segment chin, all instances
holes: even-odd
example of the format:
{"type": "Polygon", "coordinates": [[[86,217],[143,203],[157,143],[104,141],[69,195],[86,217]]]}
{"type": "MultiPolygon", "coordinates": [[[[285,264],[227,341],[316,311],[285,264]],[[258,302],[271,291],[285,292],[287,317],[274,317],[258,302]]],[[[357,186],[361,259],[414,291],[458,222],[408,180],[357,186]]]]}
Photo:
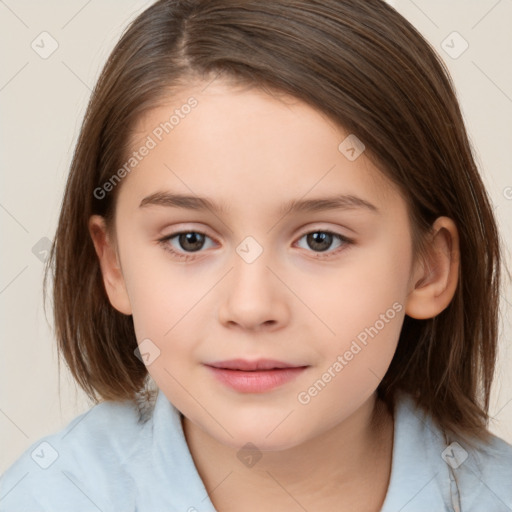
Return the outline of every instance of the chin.
{"type": "Polygon", "coordinates": [[[259,421],[258,423],[252,422],[248,422],[240,420],[225,423],[227,429],[231,435],[230,437],[224,430],[215,429],[215,433],[210,431],[210,435],[216,438],[221,443],[236,449],[239,449],[249,443],[255,446],[262,451],[280,451],[294,448],[307,440],[303,426],[297,431],[294,426],[289,425],[287,429],[284,425],[278,425],[284,419],[281,417],[270,422],[259,421]]]}

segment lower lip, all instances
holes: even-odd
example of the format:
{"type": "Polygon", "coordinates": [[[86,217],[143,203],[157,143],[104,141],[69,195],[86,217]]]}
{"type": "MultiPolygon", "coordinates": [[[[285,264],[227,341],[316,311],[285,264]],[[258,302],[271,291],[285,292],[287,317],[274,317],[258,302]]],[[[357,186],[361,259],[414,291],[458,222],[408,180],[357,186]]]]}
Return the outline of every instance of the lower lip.
{"type": "Polygon", "coordinates": [[[272,390],[289,382],[295,378],[307,368],[305,367],[298,367],[257,371],[245,371],[224,369],[207,366],[213,373],[217,379],[234,390],[244,393],[260,393],[272,390]]]}

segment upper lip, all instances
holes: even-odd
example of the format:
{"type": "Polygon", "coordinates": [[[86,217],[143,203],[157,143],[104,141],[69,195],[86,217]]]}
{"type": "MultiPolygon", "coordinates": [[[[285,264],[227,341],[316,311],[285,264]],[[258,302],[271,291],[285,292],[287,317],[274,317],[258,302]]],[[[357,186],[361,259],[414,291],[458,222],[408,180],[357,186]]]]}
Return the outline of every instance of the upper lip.
{"type": "Polygon", "coordinates": [[[206,365],[216,368],[223,369],[247,371],[264,370],[291,368],[301,367],[307,365],[297,365],[288,363],[281,361],[269,359],[260,359],[251,361],[243,359],[231,359],[233,360],[228,360],[209,363],[206,365]]]}

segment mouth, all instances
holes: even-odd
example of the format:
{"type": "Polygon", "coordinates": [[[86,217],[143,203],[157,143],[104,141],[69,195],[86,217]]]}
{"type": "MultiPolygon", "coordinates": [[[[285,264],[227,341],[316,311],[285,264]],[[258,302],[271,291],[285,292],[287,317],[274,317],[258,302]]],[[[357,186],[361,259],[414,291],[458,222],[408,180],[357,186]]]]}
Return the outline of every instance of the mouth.
{"type": "Polygon", "coordinates": [[[252,361],[241,359],[235,359],[231,360],[223,361],[204,364],[219,381],[230,388],[243,393],[262,393],[282,386],[291,381],[306,369],[310,365],[298,365],[270,359],[261,359],[252,361]]]}
{"type": "Polygon", "coordinates": [[[305,365],[296,365],[276,360],[268,359],[260,359],[252,361],[241,359],[235,359],[218,362],[207,363],[207,366],[220,369],[244,371],[261,371],[278,369],[295,368],[301,367],[305,365]]]}

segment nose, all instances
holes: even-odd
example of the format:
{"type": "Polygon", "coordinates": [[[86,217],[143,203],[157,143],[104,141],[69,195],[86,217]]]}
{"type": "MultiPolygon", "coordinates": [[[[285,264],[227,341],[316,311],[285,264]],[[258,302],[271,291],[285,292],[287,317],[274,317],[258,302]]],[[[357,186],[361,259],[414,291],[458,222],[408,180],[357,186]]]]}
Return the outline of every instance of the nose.
{"type": "Polygon", "coordinates": [[[272,268],[272,264],[264,254],[250,264],[235,254],[234,267],[226,278],[221,290],[221,299],[218,313],[220,322],[227,327],[238,327],[245,330],[276,330],[286,325],[289,320],[290,312],[288,301],[291,294],[272,268]]]}

